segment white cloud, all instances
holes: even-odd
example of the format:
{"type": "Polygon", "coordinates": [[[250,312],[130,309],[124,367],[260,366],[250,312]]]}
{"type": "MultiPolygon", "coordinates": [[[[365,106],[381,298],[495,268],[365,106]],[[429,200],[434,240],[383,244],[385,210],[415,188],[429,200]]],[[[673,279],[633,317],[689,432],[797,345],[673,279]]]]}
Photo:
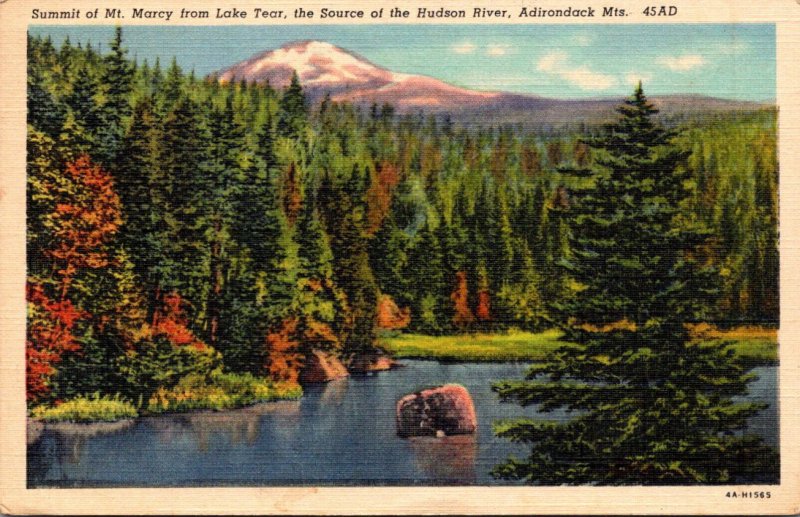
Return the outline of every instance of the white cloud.
{"type": "Polygon", "coordinates": [[[476,46],[470,42],[466,41],[453,45],[451,48],[452,51],[459,54],[471,54],[476,50],[476,46]]]}
{"type": "Polygon", "coordinates": [[[748,44],[742,41],[735,40],[733,41],[719,44],[716,48],[717,53],[725,55],[736,55],[745,53],[749,48],[748,44]]]}
{"type": "Polygon", "coordinates": [[[673,71],[682,72],[689,71],[703,66],[706,62],[704,57],[698,54],[688,54],[677,57],[669,56],[662,57],[657,60],[657,63],[673,71]]]}
{"type": "Polygon", "coordinates": [[[631,72],[626,74],[624,79],[625,83],[633,86],[637,86],[640,81],[643,83],[648,83],[652,78],[652,74],[631,72]]]}
{"type": "Polygon", "coordinates": [[[566,63],[568,56],[565,52],[556,51],[545,55],[539,61],[537,65],[538,70],[546,72],[554,73],[566,63]]]}
{"type": "Polygon", "coordinates": [[[588,34],[577,34],[573,39],[574,44],[578,46],[587,46],[591,44],[592,40],[591,36],[588,34]]]}
{"type": "Polygon", "coordinates": [[[584,90],[607,90],[617,84],[617,79],[610,75],[593,71],[585,65],[576,67],[572,67],[568,65],[569,56],[565,52],[555,51],[544,56],[537,62],[537,70],[556,75],[580,88],[584,90]]]}
{"type": "Polygon", "coordinates": [[[490,44],[486,50],[486,54],[490,56],[502,56],[508,54],[511,49],[511,46],[506,44],[490,44]]]}
{"type": "Polygon", "coordinates": [[[583,66],[575,69],[561,71],[560,75],[579,87],[584,90],[606,90],[616,85],[618,81],[612,76],[592,71],[587,67],[583,66]]]}

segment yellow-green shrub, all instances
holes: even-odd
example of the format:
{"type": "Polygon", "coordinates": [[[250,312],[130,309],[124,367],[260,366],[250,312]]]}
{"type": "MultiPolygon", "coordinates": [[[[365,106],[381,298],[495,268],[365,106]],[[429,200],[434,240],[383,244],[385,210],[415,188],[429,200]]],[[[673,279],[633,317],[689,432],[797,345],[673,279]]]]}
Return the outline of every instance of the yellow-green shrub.
{"type": "Polygon", "coordinates": [[[137,409],[126,400],[121,399],[119,395],[112,397],[95,394],[91,397],[79,397],[67,401],[55,406],[48,406],[44,405],[35,407],[31,412],[31,417],[50,422],[105,422],[138,417],[137,409]]]}
{"type": "Polygon", "coordinates": [[[284,399],[296,399],[302,395],[302,388],[295,383],[275,382],[268,379],[258,378],[249,374],[213,373],[208,380],[202,375],[189,375],[183,378],[172,388],[158,388],[148,400],[147,410],[153,413],[176,412],[199,409],[223,410],[263,402],[284,399]]]}

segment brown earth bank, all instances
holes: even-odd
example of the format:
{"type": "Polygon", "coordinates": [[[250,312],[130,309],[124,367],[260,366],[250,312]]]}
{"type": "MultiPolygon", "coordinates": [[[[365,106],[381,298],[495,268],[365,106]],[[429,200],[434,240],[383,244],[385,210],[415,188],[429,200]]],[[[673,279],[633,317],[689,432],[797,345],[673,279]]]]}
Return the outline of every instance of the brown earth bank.
{"type": "Polygon", "coordinates": [[[349,376],[348,370],[338,357],[332,354],[321,351],[313,351],[306,359],[305,365],[300,373],[299,380],[301,384],[318,383],[327,382],[349,376]]]}
{"type": "Polygon", "coordinates": [[[378,353],[365,354],[354,358],[350,361],[348,370],[352,373],[362,374],[367,373],[388,370],[404,366],[391,357],[383,353],[377,352],[378,353]]]}

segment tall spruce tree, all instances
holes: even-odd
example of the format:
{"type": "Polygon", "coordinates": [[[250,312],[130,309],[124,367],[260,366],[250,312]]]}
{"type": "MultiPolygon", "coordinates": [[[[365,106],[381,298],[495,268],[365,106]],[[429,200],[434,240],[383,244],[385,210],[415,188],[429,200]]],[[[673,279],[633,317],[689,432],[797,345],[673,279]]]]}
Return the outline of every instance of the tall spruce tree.
{"type": "Polygon", "coordinates": [[[101,80],[104,90],[105,102],[102,106],[100,115],[102,124],[102,131],[99,127],[96,133],[98,146],[97,153],[98,160],[111,170],[115,169],[115,159],[120,150],[120,146],[125,132],[124,124],[131,112],[130,96],[134,74],[133,66],[126,56],[127,51],[122,46],[122,28],[118,26],[115,31],[115,35],[110,44],[111,51],[104,59],[104,66],[101,80]]]}
{"type": "Polygon", "coordinates": [[[306,100],[296,72],[294,72],[292,76],[290,84],[284,93],[280,101],[277,124],[277,130],[278,136],[295,139],[299,139],[307,122],[306,109],[306,100]]]}
{"type": "Polygon", "coordinates": [[[347,298],[349,324],[345,330],[346,335],[343,350],[345,356],[353,357],[373,352],[376,335],[375,328],[379,290],[369,263],[368,243],[365,233],[365,226],[363,205],[359,198],[363,191],[359,170],[355,168],[344,185],[332,181],[327,174],[323,176],[317,198],[326,233],[330,236],[330,244],[335,260],[333,266],[335,283],[341,287],[347,298]]]}
{"type": "Polygon", "coordinates": [[[498,424],[499,436],[531,445],[530,455],[523,460],[512,458],[494,470],[496,476],[543,484],[660,484],[725,483],[775,479],[778,460],[773,450],[763,445],[758,437],[742,434],[748,418],[764,407],[759,404],[734,401],[733,397],[745,394],[752,378],[724,345],[702,345],[692,341],[685,324],[702,319],[713,292],[716,273],[694,260],[692,251],[710,236],[682,210],[686,199],[685,154],[671,146],[672,134],[653,122],[654,109],[639,86],[619,110],[620,119],[590,144],[597,151],[596,168],[586,172],[592,185],[573,191],[569,209],[573,250],[568,267],[572,276],[585,288],[560,308],[570,346],[564,346],[530,369],[525,381],[504,381],[493,387],[503,400],[529,405],[538,404],[541,411],[566,410],[575,416],[564,421],[524,419],[498,424]]]}
{"type": "Polygon", "coordinates": [[[116,164],[116,181],[122,205],[123,225],[121,229],[121,240],[130,255],[136,273],[148,298],[151,311],[155,308],[155,295],[159,286],[157,272],[166,241],[164,213],[168,196],[165,179],[160,173],[159,163],[163,152],[161,147],[162,137],[160,122],[155,112],[151,97],[144,97],[134,108],[130,126],[122,142],[120,157],[116,164]]]}

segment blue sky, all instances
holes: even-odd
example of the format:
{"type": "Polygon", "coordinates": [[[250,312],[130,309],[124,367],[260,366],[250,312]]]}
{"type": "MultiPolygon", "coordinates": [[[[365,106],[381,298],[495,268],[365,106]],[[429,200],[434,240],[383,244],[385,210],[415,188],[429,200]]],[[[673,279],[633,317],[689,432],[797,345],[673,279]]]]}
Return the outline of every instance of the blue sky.
{"type": "MultiPolygon", "coordinates": [[[[361,55],[376,64],[394,71],[432,76],[456,85],[475,89],[519,92],[558,98],[591,98],[627,95],[636,81],[642,80],[648,95],[679,94],[698,94],[724,98],[761,101],[774,99],[776,74],[775,27],[771,24],[578,25],[538,25],[501,25],[219,26],[197,27],[175,26],[131,26],[123,28],[125,44],[133,56],[153,62],[157,55],[164,64],[176,57],[180,66],[202,76],[247,58],[256,53],[298,40],[313,39],[326,41],[361,55]]],[[[33,35],[50,35],[58,46],[68,34],[73,43],[90,41],[105,48],[113,33],[112,26],[30,26],[33,35]]]]}

